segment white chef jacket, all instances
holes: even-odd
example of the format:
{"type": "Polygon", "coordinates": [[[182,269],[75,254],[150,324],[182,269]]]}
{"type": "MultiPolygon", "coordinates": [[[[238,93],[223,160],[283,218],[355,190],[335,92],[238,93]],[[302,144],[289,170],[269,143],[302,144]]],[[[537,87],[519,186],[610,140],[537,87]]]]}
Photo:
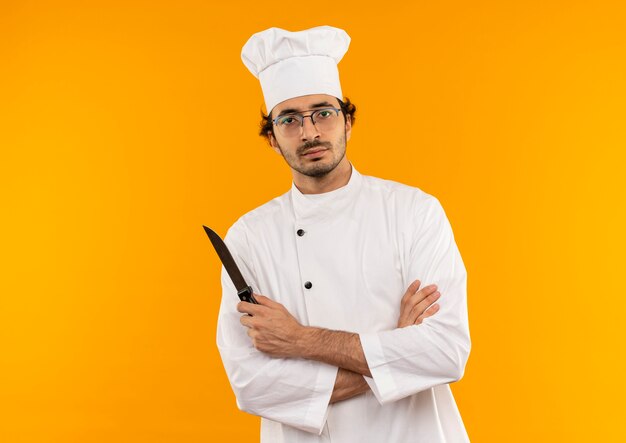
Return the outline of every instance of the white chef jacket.
{"type": "Polygon", "coordinates": [[[324,194],[302,194],[296,187],[241,217],[228,231],[225,241],[247,282],[255,291],[281,303],[304,325],[358,333],[372,377],[364,377],[372,391],[329,405],[338,369],[332,365],[304,359],[273,358],[255,349],[236,309],[238,301],[235,288],[222,268],[222,299],[218,321],[217,344],[239,408],[261,417],[261,443],[332,442],[341,443],[465,442],[469,440],[448,383],[459,380],[463,375],[470,348],[466,295],[466,271],[445,213],[437,199],[414,187],[363,175],[353,167],[349,181],[344,187],[324,194]],[[425,285],[436,284],[442,295],[439,300],[440,310],[419,324],[397,329],[401,298],[411,282],[417,279],[425,285]]]}

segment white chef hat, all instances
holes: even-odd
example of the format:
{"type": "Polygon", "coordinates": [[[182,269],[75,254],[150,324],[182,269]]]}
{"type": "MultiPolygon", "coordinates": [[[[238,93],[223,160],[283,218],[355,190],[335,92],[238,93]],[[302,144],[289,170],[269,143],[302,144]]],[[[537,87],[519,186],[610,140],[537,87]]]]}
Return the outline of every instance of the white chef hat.
{"type": "Polygon", "coordinates": [[[267,112],[271,112],[275,105],[287,99],[310,94],[327,94],[343,100],[337,65],[347,51],[351,39],[345,31],[331,26],[321,26],[297,32],[291,32],[275,27],[252,35],[243,47],[241,55],[244,65],[260,80],[267,112]]]}

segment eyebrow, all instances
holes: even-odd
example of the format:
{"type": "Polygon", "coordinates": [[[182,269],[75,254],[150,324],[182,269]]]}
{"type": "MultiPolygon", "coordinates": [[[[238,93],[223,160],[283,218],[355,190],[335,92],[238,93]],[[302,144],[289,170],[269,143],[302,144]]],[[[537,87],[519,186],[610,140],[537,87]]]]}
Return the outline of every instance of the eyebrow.
{"type": "MultiPolygon", "coordinates": [[[[319,108],[326,107],[333,107],[335,106],[326,101],[322,101],[324,102],[317,103],[312,105],[309,109],[319,108]]],[[[280,116],[287,114],[299,113],[302,112],[300,109],[292,108],[282,110],[277,117],[280,116]]]]}

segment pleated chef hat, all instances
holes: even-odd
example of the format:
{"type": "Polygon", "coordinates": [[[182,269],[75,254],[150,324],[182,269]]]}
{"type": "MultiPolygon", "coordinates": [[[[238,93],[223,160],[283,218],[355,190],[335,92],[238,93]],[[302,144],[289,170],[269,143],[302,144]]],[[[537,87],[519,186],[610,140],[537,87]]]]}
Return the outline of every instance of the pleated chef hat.
{"type": "Polygon", "coordinates": [[[275,27],[252,35],[243,47],[241,55],[244,64],[260,81],[268,114],[277,103],[299,96],[314,94],[328,94],[343,100],[337,65],[347,51],[351,39],[345,31],[331,26],[320,26],[297,32],[291,32],[275,27]]]}

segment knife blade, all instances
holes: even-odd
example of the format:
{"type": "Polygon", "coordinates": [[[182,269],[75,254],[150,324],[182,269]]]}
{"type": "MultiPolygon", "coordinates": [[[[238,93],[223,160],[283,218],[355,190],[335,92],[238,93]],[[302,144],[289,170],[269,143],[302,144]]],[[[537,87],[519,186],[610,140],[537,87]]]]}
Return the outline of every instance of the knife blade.
{"type": "Polygon", "coordinates": [[[202,225],[209,238],[215,250],[226,270],[237,291],[237,294],[240,300],[255,304],[259,304],[254,297],[252,288],[245,281],[241,273],[230,252],[221,237],[210,228],[204,225],[202,225]]]}

